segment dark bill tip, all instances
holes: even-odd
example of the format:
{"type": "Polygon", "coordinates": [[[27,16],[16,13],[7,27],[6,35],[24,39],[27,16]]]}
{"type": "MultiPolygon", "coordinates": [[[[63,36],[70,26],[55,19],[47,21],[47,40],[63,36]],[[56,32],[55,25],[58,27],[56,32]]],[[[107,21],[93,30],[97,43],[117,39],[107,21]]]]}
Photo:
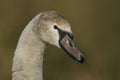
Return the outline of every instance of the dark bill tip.
{"type": "Polygon", "coordinates": [[[85,61],[85,60],[84,56],[80,55],[80,60],[79,61],[82,65],[85,61]]]}

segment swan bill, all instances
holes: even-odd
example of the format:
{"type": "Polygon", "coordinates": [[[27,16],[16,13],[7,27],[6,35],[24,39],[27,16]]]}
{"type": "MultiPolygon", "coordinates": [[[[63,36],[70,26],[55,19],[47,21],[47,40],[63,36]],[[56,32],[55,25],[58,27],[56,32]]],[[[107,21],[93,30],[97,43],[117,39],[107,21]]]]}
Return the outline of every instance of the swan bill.
{"type": "Polygon", "coordinates": [[[74,59],[81,63],[84,63],[85,59],[83,55],[78,49],[75,45],[72,39],[67,35],[65,35],[59,42],[61,47],[64,51],[68,53],[68,55],[69,55],[74,59]]]}

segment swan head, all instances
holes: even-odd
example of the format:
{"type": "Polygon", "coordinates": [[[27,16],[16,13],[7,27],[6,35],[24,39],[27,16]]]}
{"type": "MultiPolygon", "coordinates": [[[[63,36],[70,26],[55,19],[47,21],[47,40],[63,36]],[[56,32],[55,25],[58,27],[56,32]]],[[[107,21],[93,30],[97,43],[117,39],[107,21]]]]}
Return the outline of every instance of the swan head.
{"type": "Polygon", "coordinates": [[[62,16],[58,13],[55,11],[46,11],[48,12],[44,12],[40,13],[38,23],[37,21],[37,25],[38,25],[36,29],[38,34],[39,34],[39,38],[43,41],[47,43],[51,44],[63,49],[66,52],[73,58],[81,63],[83,63],[85,61],[84,57],[80,51],[78,50],[74,44],[73,40],[73,36],[69,22],[62,16]]]}

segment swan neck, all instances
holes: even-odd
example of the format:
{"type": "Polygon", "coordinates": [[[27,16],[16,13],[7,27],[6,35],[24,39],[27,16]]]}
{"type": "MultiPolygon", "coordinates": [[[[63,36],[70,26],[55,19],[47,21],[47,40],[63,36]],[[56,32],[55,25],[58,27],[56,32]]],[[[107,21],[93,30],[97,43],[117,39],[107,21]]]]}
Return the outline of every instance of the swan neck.
{"type": "Polygon", "coordinates": [[[42,69],[43,71],[43,58],[45,46],[44,42],[37,37],[37,36],[31,28],[32,28],[31,26],[27,26],[22,33],[20,38],[18,42],[18,43],[15,53],[13,61],[13,79],[11,80],[43,80],[43,74],[41,73],[43,73],[42,69]]]}

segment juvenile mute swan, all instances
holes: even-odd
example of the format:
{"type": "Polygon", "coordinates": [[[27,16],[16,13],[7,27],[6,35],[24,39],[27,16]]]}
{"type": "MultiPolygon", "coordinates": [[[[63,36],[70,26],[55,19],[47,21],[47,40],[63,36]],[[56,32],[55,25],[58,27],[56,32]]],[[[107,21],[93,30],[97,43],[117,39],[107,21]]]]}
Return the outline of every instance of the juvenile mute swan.
{"type": "Polygon", "coordinates": [[[84,58],[83,56],[75,46],[73,42],[73,37],[72,32],[70,26],[70,25],[67,20],[63,19],[65,18],[61,16],[61,15],[54,11],[47,11],[39,14],[29,22],[29,23],[25,28],[22,33],[18,42],[18,43],[14,56],[13,62],[13,66],[12,70],[13,72],[12,76],[12,80],[43,80],[43,73],[42,75],[43,69],[43,58],[45,47],[45,43],[48,43],[56,46],[63,49],[66,52],[74,59],[81,63],[83,63],[85,59],[84,58]]]}

